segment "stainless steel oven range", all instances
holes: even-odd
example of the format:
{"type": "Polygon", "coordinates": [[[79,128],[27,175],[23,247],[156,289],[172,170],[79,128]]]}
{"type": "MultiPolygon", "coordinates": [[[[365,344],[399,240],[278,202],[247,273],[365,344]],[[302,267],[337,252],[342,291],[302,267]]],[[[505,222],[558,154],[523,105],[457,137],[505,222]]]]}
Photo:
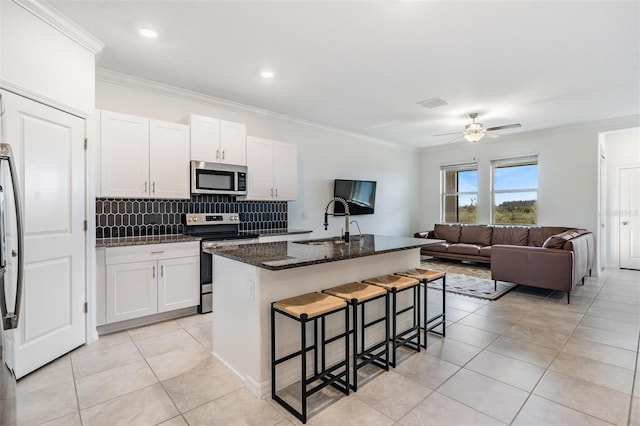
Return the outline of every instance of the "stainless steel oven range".
{"type": "Polygon", "coordinates": [[[231,245],[254,243],[258,242],[258,235],[249,233],[239,233],[239,215],[236,213],[214,213],[194,214],[188,213],[184,215],[185,234],[201,237],[200,274],[201,289],[200,296],[200,303],[198,307],[198,313],[207,313],[212,311],[214,280],[212,255],[203,251],[203,249],[231,245]]]}

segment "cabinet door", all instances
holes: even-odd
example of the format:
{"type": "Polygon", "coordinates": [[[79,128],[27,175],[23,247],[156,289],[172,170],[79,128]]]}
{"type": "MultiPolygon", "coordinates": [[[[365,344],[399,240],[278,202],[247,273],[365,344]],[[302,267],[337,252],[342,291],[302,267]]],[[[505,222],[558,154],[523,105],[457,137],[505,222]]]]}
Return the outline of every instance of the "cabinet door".
{"type": "Polygon", "coordinates": [[[246,125],[222,120],[220,122],[220,161],[227,164],[247,165],[246,150],[246,125]]]}
{"type": "Polygon", "coordinates": [[[191,114],[190,119],[190,136],[191,140],[190,159],[195,161],[218,162],[220,155],[220,120],[213,118],[191,114]]]}
{"type": "Polygon", "coordinates": [[[100,127],[100,148],[101,186],[100,195],[104,197],[147,197],[149,193],[149,120],[145,118],[106,111],[102,111],[100,127]]]}
{"type": "Polygon", "coordinates": [[[255,137],[247,137],[247,165],[248,169],[247,176],[247,200],[272,200],[274,194],[273,147],[274,141],[255,137]]]}
{"type": "Polygon", "coordinates": [[[198,305],[199,301],[199,256],[170,259],[163,260],[158,262],[159,269],[158,284],[158,312],[163,312],[198,305]]]}
{"type": "Polygon", "coordinates": [[[155,120],[150,120],[150,142],[149,157],[150,179],[150,194],[152,198],[171,199],[190,199],[189,140],[189,126],[155,120]]]}
{"type": "Polygon", "coordinates": [[[106,272],[106,315],[107,323],[111,323],[149,315],[157,313],[157,261],[149,261],[107,265],[106,272]]]}
{"type": "Polygon", "coordinates": [[[276,142],[274,145],[274,183],[276,199],[282,201],[291,200],[295,200],[297,196],[297,146],[293,144],[289,144],[276,142]]]}

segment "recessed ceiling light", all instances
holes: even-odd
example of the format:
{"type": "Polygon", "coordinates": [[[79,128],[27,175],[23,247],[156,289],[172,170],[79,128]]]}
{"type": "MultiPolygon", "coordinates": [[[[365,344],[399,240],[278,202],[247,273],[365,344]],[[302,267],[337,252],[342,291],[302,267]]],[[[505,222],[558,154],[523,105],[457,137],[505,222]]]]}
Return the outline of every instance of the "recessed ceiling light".
{"type": "Polygon", "coordinates": [[[145,28],[143,28],[139,30],[139,33],[143,36],[149,38],[155,38],[158,36],[157,32],[151,29],[145,28]]]}
{"type": "Polygon", "coordinates": [[[272,78],[274,77],[274,73],[271,71],[263,71],[259,74],[264,78],[272,78]]]}

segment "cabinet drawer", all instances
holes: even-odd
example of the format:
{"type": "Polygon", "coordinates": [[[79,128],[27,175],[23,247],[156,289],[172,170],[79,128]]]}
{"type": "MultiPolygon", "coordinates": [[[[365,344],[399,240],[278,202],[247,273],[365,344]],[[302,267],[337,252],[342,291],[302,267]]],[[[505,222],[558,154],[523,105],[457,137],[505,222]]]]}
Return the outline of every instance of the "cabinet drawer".
{"type": "Polygon", "coordinates": [[[200,252],[200,245],[198,241],[189,242],[141,245],[118,247],[110,247],[106,248],[105,260],[107,265],[165,259],[186,257],[199,256],[200,252]]]}

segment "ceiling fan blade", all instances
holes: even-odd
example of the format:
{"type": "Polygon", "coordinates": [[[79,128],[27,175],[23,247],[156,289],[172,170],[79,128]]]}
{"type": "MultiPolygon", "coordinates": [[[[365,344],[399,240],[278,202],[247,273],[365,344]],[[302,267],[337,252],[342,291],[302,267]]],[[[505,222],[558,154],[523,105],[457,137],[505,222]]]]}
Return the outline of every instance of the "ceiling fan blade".
{"type": "Polygon", "coordinates": [[[520,123],[515,123],[513,124],[505,125],[487,128],[484,130],[487,131],[503,130],[506,129],[522,127],[520,123]]]}
{"type": "Polygon", "coordinates": [[[431,135],[434,137],[443,136],[456,135],[460,135],[463,133],[459,132],[452,132],[454,133],[449,133],[439,134],[431,135]]]}
{"type": "Polygon", "coordinates": [[[464,136],[463,134],[459,134],[459,135],[452,139],[446,142],[445,144],[448,144],[453,142],[463,137],[464,136]]]}

